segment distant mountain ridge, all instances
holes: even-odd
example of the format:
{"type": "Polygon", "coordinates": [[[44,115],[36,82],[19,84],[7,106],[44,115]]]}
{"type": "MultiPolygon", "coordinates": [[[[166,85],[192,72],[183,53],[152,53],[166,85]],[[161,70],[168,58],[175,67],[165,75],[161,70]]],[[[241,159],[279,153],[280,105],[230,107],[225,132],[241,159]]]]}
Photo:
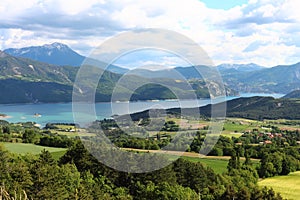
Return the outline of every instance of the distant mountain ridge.
{"type": "Polygon", "coordinates": [[[221,73],[219,74],[222,75],[236,74],[250,72],[261,70],[266,68],[252,63],[249,64],[222,64],[215,67],[211,67],[202,65],[183,67],[177,67],[170,69],[157,70],[139,69],[134,69],[131,73],[139,76],[155,78],[167,78],[171,77],[177,79],[183,79],[204,78],[201,76],[209,74],[211,75],[214,73],[212,69],[213,68],[221,73]]]}
{"type": "Polygon", "coordinates": [[[249,92],[275,93],[282,93],[286,94],[294,90],[299,89],[300,81],[300,62],[292,65],[280,65],[270,68],[266,68],[256,71],[244,73],[230,74],[223,74],[223,80],[232,88],[238,91],[249,92]]]}
{"type": "Polygon", "coordinates": [[[283,98],[295,98],[300,99],[300,89],[296,90],[295,90],[289,93],[282,97],[283,98]]]}
{"type": "Polygon", "coordinates": [[[221,64],[217,66],[218,70],[223,71],[230,71],[228,70],[239,72],[250,72],[260,70],[265,68],[265,67],[258,65],[254,63],[244,64],[228,64],[224,63],[226,64],[221,64]]]}
{"type": "MultiPolygon", "coordinates": [[[[217,67],[225,85],[232,89],[241,93],[281,93],[286,94],[294,90],[300,89],[300,63],[289,65],[280,65],[269,68],[266,68],[255,64],[251,64],[237,65],[229,65],[225,64],[217,67]]],[[[208,77],[214,73],[211,67],[199,65],[200,66],[181,67],[177,67],[172,70],[168,69],[167,70],[153,71],[142,69],[137,70],[132,73],[141,76],[148,77],[163,78],[168,77],[176,79],[203,79],[202,75],[208,75],[208,77]]]]}
{"type": "Polygon", "coordinates": [[[43,46],[33,46],[21,48],[20,49],[14,48],[5,49],[4,52],[13,56],[27,58],[47,63],[57,65],[59,65],[80,66],[83,61],[84,61],[85,57],[77,53],[70,48],[66,45],[61,43],[55,42],[56,43],[41,45],[43,46]]]}
{"type": "MultiPolygon", "coordinates": [[[[226,86],[240,93],[282,93],[286,94],[292,91],[300,88],[300,62],[292,65],[279,65],[274,67],[268,68],[252,63],[247,64],[223,64],[219,65],[214,68],[218,70],[226,86]]],[[[68,64],[75,66],[80,66],[83,60],[87,63],[94,66],[98,66],[103,69],[105,68],[107,64],[97,60],[86,58],[75,52],[66,45],[59,43],[52,43],[54,44],[32,47],[27,47],[19,49],[8,49],[4,51],[13,56],[25,57],[45,62],[52,64],[62,65],[64,66],[68,64]]],[[[138,69],[131,71],[127,69],[112,65],[110,65],[107,69],[112,72],[119,74],[127,73],[148,79],[158,78],[178,80],[187,79],[189,80],[194,79],[198,79],[203,80],[202,75],[212,75],[213,73],[212,67],[200,65],[187,67],[177,67],[173,69],[168,69],[155,71],[144,69],[138,69]]]]}
{"type": "MultiPolygon", "coordinates": [[[[226,117],[242,118],[258,120],[273,119],[271,120],[282,119],[300,119],[300,112],[298,112],[300,105],[297,100],[293,99],[275,99],[272,97],[260,97],[257,96],[253,97],[244,97],[231,100],[226,102],[226,117]]],[[[185,112],[183,112],[181,108],[171,108],[166,110],[166,114],[178,114],[183,113],[190,116],[196,116],[200,115],[208,117],[211,117],[212,112],[212,104],[196,108],[183,108],[185,112]]],[[[136,121],[145,118],[149,118],[149,109],[144,111],[130,114],[131,118],[136,121]]],[[[220,112],[214,113],[215,116],[224,117],[224,113],[221,108],[220,112]]],[[[214,105],[215,107],[222,106],[218,108],[225,106],[224,102],[214,105]]],[[[123,116],[119,116],[120,119],[128,114],[123,116]]]]}
{"type": "MultiPolygon", "coordinates": [[[[71,102],[72,98],[73,86],[79,67],[65,66],[59,66],[33,60],[27,58],[15,57],[4,52],[0,51],[0,89],[1,87],[0,103],[36,103],[71,102]]],[[[186,90],[185,82],[178,82],[174,79],[148,79],[133,75],[124,76],[124,85],[118,85],[117,100],[129,100],[124,98],[128,93],[132,94],[130,100],[134,101],[141,100],[155,100],[174,99],[176,97],[172,91],[176,91],[183,99],[191,99],[196,94],[198,98],[206,98],[210,97],[205,84],[203,81],[194,81],[192,90],[186,90]],[[134,91],[130,91],[128,86],[135,86],[142,85],[134,91]],[[167,87],[156,84],[158,82],[169,87],[167,87]]],[[[89,66],[87,73],[83,81],[85,83],[80,86],[86,89],[93,85],[97,88],[95,92],[95,102],[107,102],[111,101],[111,96],[115,87],[122,75],[111,72],[97,67],[89,66]],[[99,73],[104,73],[96,86],[93,81],[99,73]]],[[[227,89],[227,94],[232,95],[234,91],[227,89]]],[[[82,91],[81,88],[74,87],[79,91],[82,91]]],[[[218,83],[211,83],[215,86],[218,83]]]]}
{"type": "MultiPolygon", "coordinates": [[[[97,60],[88,58],[79,54],[66,45],[61,43],[55,42],[56,43],[41,45],[43,46],[34,46],[19,48],[13,48],[5,49],[4,52],[10,55],[17,57],[27,58],[38,61],[50,64],[62,66],[73,66],[77,67],[81,66],[83,62],[96,66],[103,68],[105,68],[107,64],[97,60]]],[[[117,73],[124,73],[128,71],[128,70],[117,66],[109,65],[108,70],[117,73]]]]}

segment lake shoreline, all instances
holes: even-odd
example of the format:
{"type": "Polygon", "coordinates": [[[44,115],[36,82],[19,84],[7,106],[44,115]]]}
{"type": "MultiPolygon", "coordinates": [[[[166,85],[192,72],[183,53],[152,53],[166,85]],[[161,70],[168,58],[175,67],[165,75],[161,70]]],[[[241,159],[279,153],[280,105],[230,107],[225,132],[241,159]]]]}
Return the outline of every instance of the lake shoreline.
{"type": "MultiPolygon", "coordinates": [[[[35,122],[43,127],[48,123],[56,123],[61,122],[70,123],[74,123],[74,114],[72,102],[67,103],[56,103],[14,104],[0,104],[0,113],[6,116],[1,118],[11,123],[26,122],[35,122]],[[34,113],[39,113],[42,117],[34,117],[34,113]]],[[[217,100],[211,99],[200,99],[196,100],[182,100],[178,101],[174,100],[148,101],[137,101],[128,103],[126,102],[107,102],[93,103],[89,105],[95,106],[95,110],[96,116],[95,120],[101,120],[105,118],[110,118],[114,115],[121,115],[139,112],[160,106],[160,108],[166,109],[179,107],[184,108],[199,107],[214,103],[218,103],[217,100]]],[[[226,101],[243,97],[262,96],[273,96],[275,99],[285,94],[272,94],[250,93],[241,93],[240,96],[234,97],[228,97],[218,100],[222,101],[227,100],[226,101]]],[[[83,111],[82,118],[90,118],[93,113],[86,113],[84,102],[82,105],[83,111]]],[[[81,106],[80,103],[76,103],[76,106],[81,106]]]]}

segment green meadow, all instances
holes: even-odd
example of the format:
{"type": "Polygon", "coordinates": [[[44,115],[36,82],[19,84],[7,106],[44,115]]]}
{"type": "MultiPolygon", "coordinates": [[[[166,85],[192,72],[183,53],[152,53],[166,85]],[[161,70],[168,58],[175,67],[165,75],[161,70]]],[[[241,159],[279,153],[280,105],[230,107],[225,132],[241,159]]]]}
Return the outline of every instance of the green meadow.
{"type": "Polygon", "coordinates": [[[10,152],[20,154],[27,154],[25,153],[34,154],[38,154],[44,149],[50,152],[50,153],[54,153],[58,154],[58,152],[65,152],[66,150],[66,148],[58,148],[41,146],[33,144],[17,143],[2,143],[6,150],[7,150],[10,152]]]}
{"type": "Polygon", "coordinates": [[[265,179],[261,181],[259,181],[259,185],[262,186],[272,187],[276,192],[280,192],[283,198],[290,200],[296,200],[300,199],[300,171],[296,171],[298,172],[290,173],[289,175],[285,176],[278,176],[270,178],[265,179]]]}
{"type": "Polygon", "coordinates": [[[196,158],[184,156],[183,158],[190,161],[195,162],[199,162],[203,164],[204,166],[209,167],[214,170],[215,173],[221,174],[227,171],[228,160],[227,159],[223,159],[205,158],[196,158]]]}

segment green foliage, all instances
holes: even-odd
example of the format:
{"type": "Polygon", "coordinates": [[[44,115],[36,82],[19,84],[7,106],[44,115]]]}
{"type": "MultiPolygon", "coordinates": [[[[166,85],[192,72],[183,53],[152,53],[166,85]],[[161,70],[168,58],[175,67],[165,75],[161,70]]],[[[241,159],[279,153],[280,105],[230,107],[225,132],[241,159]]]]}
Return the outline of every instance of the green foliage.
{"type": "Polygon", "coordinates": [[[38,143],[38,144],[42,146],[55,147],[66,148],[72,146],[72,145],[74,142],[74,140],[67,137],[68,136],[60,135],[46,135],[42,137],[41,137],[38,143]]]}
{"type": "Polygon", "coordinates": [[[29,199],[103,199],[111,200],[114,199],[129,199],[189,199],[193,200],[200,199],[230,199],[234,198],[252,199],[258,197],[258,199],[281,199],[273,190],[266,189],[260,190],[256,183],[258,179],[256,172],[251,166],[243,166],[239,169],[234,169],[229,173],[221,175],[216,175],[211,169],[204,167],[200,162],[192,162],[182,159],[176,160],[173,164],[153,172],[136,174],[127,173],[114,170],[107,167],[92,157],[82,144],[78,142],[72,146],[64,156],[60,159],[59,164],[53,158],[50,152],[45,150],[40,153],[38,157],[32,157],[28,156],[20,157],[16,157],[11,155],[0,146],[0,180],[4,185],[10,195],[26,193],[29,199]]]}
{"type": "Polygon", "coordinates": [[[25,132],[24,132],[22,137],[23,143],[38,143],[39,139],[38,135],[34,130],[30,129],[26,129],[25,132]]]}
{"type": "Polygon", "coordinates": [[[265,178],[270,177],[278,175],[286,175],[298,169],[298,162],[293,156],[287,155],[284,153],[279,152],[275,152],[270,154],[268,153],[263,155],[262,159],[260,160],[261,164],[259,170],[259,176],[265,178]]]}

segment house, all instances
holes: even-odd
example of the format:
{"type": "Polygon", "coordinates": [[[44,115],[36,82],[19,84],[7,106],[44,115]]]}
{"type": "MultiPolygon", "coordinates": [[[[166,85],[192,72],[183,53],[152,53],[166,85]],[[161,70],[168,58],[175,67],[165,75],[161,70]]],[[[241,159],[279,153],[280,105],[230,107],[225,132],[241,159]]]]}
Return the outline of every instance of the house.
{"type": "Polygon", "coordinates": [[[275,136],[278,137],[282,137],[282,134],[280,133],[275,133],[275,136]]]}
{"type": "Polygon", "coordinates": [[[268,140],[264,141],[264,144],[272,144],[272,141],[268,140]]]}

